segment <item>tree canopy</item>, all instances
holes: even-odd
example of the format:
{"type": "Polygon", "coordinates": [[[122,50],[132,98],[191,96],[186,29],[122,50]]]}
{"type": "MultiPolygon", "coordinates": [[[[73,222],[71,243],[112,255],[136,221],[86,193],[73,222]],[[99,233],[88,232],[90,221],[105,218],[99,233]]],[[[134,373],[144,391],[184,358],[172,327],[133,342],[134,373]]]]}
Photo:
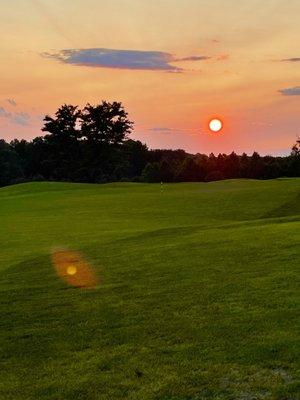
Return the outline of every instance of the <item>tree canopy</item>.
{"type": "Polygon", "coordinates": [[[291,177],[300,176],[300,137],[292,148],[290,155],[283,157],[261,156],[256,152],[251,155],[244,154],[238,155],[233,152],[229,155],[223,154],[213,155],[198,154],[194,155],[187,153],[183,150],[149,150],[146,145],[137,140],[129,139],[134,125],[128,118],[128,114],[120,102],[111,102],[103,101],[97,105],[87,104],[82,110],[77,106],[65,104],[58,109],[53,117],[46,114],[42,130],[45,136],[38,136],[30,141],[16,139],[8,143],[0,139],[0,186],[8,185],[14,183],[35,180],[50,180],[80,182],[89,182],[134,181],[157,182],[206,181],[237,178],[269,179],[280,177],[291,177]]]}

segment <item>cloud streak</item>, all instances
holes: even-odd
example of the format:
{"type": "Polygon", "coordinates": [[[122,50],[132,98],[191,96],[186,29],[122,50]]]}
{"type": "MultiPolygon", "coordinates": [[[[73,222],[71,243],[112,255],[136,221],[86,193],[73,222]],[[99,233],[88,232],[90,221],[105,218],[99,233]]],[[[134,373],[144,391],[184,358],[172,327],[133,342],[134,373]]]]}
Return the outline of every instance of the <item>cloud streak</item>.
{"type": "Polygon", "coordinates": [[[285,96],[300,96],[300,86],[296,86],[298,87],[287,88],[279,90],[280,93],[285,96]]]}
{"type": "Polygon", "coordinates": [[[18,125],[25,126],[29,125],[30,116],[27,113],[21,112],[12,113],[6,110],[5,108],[1,107],[0,108],[0,119],[5,119],[9,121],[11,123],[18,125]]]}
{"type": "Polygon", "coordinates": [[[177,62],[190,61],[201,61],[210,59],[210,57],[204,56],[190,56],[188,57],[174,59],[176,58],[174,58],[173,62],[177,62]]]}
{"type": "Polygon", "coordinates": [[[300,57],[294,57],[292,58],[283,59],[280,61],[285,62],[290,62],[294,63],[296,62],[300,62],[300,57]]]}
{"type": "Polygon", "coordinates": [[[192,136],[196,134],[199,134],[196,129],[184,128],[165,127],[161,127],[157,126],[159,127],[153,127],[146,129],[150,132],[165,134],[169,134],[190,135],[192,136]]]}
{"type": "Polygon", "coordinates": [[[13,107],[17,106],[17,104],[15,100],[11,98],[8,98],[7,100],[6,98],[6,102],[12,106],[15,106],[13,107]]]}
{"type": "Polygon", "coordinates": [[[207,60],[210,57],[202,56],[193,56],[182,58],[178,58],[169,53],[157,51],[120,50],[100,48],[93,48],[91,49],[70,49],[62,50],[57,53],[42,53],[42,56],[56,60],[67,64],[81,66],[104,68],[124,69],[131,70],[147,70],[156,71],[179,72],[185,71],[183,68],[171,64],[178,62],[195,61],[207,60]]]}
{"type": "Polygon", "coordinates": [[[175,128],[163,127],[154,127],[147,129],[152,132],[167,133],[171,133],[175,131],[177,132],[179,130],[175,128]]]}
{"type": "Polygon", "coordinates": [[[8,112],[2,107],[0,107],[0,118],[9,118],[11,114],[8,112]]]}

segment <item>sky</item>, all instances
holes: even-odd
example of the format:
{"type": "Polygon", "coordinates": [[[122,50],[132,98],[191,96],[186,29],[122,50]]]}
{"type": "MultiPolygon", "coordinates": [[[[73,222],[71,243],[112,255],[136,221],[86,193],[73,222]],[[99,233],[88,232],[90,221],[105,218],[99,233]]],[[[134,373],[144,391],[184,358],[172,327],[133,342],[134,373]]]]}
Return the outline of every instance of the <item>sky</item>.
{"type": "Polygon", "coordinates": [[[181,148],[191,153],[253,153],[287,155],[300,132],[300,21],[300,0],[57,0],[11,0],[0,3],[0,138],[7,140],[18,138],[30,139],[42,134],[43,116],[54,113],[59,106],[65,103],[83,106],[87,103],[96,104],[104,100],[122,102],[135,126],[132,138],[141,140],[151,148],[181,148]],[[214,117],[221,118],[225,126],[220,133],[211,133],[208,128],[208,121],[214,117]]]}

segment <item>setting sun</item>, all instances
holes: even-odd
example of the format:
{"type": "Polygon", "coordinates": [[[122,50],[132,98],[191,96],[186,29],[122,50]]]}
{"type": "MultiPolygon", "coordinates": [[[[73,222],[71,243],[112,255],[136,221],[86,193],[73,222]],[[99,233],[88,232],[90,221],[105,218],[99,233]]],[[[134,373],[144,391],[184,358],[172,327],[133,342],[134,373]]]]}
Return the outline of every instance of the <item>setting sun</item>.
{"type": "Polygon", "coordinates": [[[223,128],[223,124],[221,120],[219,119],[212,119],[211,121],[210,119],[209,125],[209,129],[213,132],[218,132],[223,128]]]}

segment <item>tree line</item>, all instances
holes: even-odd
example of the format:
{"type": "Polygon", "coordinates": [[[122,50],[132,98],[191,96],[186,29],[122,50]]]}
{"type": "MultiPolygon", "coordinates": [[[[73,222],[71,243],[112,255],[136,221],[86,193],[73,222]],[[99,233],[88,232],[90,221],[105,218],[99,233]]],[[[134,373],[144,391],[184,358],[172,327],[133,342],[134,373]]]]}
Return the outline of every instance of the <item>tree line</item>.
{"type": "Polygon", "coordinates": [[[268,179],[283,177],[295,177],[300,176],[300,138],[292,148],[290,155],[282,157],[260,156],[256,151],[250,156],[246,154],[238,155],[233,152],[229,155],[223,154],[190,154],[182,150],[151,150],[144,144],[129,137],[134,125],[121,103],[104,101],[96,106],[88,104],[81,110],[76,106],[65,104],[58,109],[53,117],[45,115],[42,131],[46,134],[37,137],[30,141],[14,139],[9,143],[0,138],[0,186],[23,182],[40,180],[97,183],[117,181],[158,182],[210,181],[237,178],[268,179]]]}

